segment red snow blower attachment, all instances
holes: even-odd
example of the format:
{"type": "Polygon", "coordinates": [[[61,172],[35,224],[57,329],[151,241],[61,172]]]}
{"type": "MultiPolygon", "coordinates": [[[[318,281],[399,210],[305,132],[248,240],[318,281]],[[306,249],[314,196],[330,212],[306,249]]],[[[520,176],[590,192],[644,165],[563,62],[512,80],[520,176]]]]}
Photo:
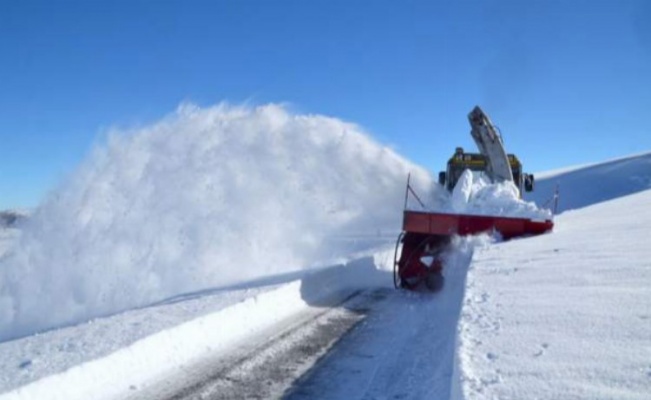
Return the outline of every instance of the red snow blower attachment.
{"type": "MultiPolygon", "coordinates": [[[[492,216],[461,214],[411,210],[407,208],[409,197],[413,196],[425,211],[425,206],[411,186],[408,177],[403,215],[402,231],[396,243],[394,258],[394,284],[396,288],[404,288],[414,290],[424,285],[431,290],[439,290],[443,284],[443,255],[453,235],[465,236],[488,232],[497,232],[506,240],[517,237],[537,235],[553,230],[553,219],[540,220],[502,216],[492,216]]],[[[520,190],[533,191],[533,175],[521,173],[520,161],[512,154],[506,155],[501,138],[488,118],[478,106],[468,115],[472,129],[471,133],[482,154],[472,153],[464,153],[459,147],[448,163],[448,170],[439,174],[439,183],[451,191],[465,169],[482,172],[493,182],[512,181],[520,190]]]]}

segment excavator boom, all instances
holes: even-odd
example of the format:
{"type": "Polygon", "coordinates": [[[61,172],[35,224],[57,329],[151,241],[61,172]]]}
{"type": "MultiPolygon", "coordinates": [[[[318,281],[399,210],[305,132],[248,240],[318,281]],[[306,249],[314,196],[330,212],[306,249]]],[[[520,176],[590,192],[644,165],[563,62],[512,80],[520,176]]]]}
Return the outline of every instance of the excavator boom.
{"type": "Polygon", "coordinates": [[[471,134],[476,144],[482,155],[486,156],[486,173],[493,182],[513,181],[513,175],[508,157],[503,145],[502,139],[497,130],[486,115],[478,105],[469,113],[468,118],[472,128],[471,134]]]}

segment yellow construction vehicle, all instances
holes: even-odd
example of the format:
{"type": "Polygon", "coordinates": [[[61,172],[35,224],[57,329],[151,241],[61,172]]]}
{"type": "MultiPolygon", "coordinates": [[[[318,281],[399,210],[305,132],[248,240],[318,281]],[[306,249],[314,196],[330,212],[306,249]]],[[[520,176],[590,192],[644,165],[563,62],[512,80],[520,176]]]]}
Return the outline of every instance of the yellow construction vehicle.
{"type": "MultiPolygon", "coordinates": [[[[447,164],[447,170],[439,172],[439,183],[451,192],[465,169],[483,172],[487,171],[488,165],[486,156],[479,153],[466,153],[463,148],[457,147],[454,154],[449,160],[447,164]]],[[[522,165],[518,158],[513,154],[507,154],[513,182],[522,194],[523,190],[529,192],[533,190],[534,186],[534,174],[522,173],[522,165]]]]}

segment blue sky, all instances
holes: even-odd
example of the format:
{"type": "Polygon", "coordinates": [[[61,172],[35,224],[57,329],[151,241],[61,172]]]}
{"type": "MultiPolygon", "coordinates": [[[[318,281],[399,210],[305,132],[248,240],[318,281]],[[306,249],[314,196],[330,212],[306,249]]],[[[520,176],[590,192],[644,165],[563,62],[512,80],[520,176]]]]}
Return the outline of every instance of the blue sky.
{"type": "Polygon", "coordinates": [[[466,115],[475,104],[481,105],[501,129],[508,151],[518,153],[528,171],[542,171],[651,150],[651,129],[648,120],[651,96],[651,2],[619,0],[447,1],[346,1],[342,0],[214,1],[9,1],[0,4],[0,208],[34,206],[68,173],[76,167],[104,129],[116,125],[126,127],[155,120],[173,111],[183,100],[208,105],[222,101],[254,103],[289,102],[297,111],[329,115],[359,123],[380,141],[417,163],[437,173],[457,145],[473,148],[466,115]]]}

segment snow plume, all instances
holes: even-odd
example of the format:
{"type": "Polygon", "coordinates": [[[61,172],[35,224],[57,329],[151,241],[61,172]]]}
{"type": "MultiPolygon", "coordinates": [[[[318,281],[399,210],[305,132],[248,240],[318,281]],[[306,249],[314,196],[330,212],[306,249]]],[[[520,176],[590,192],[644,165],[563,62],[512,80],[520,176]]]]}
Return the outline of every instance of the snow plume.
{"type": "Polygon", "coordinates": [[[451,195],[449,204],[451,212],[463,214],[488,215],[496,215],[514,217],[541,219],[548,219],[552,217],[551,212],[546,209],[538,208],[534,203],[521,200],[518,188],[511,182],[492,183],[480,172],[474,172],[470,170],[465,170],[459,179],[451,195]]]}
{"type": "Polygon", "coordinates": [[[327,238],[352,232],[370,234],[385,230],[399,231],[407,173],[412,173],[412,185],[425,194],[433,187],[430,175],[369,138],[358,126],[325,116],[293,114],[277,104],[254,107],[219,104],[208,109],[184,104],[176,112],[156,124],[128,132],[110,132],[105,143],[97,147],[67,182],[50,196],[28,222],[16,248],[0,262],[0,341],[48,328],[73,323],[143,305],[186,292],[235,283],[307,267],[345,256],[343,247],[350,251],[350,243],[327,238]]]}

